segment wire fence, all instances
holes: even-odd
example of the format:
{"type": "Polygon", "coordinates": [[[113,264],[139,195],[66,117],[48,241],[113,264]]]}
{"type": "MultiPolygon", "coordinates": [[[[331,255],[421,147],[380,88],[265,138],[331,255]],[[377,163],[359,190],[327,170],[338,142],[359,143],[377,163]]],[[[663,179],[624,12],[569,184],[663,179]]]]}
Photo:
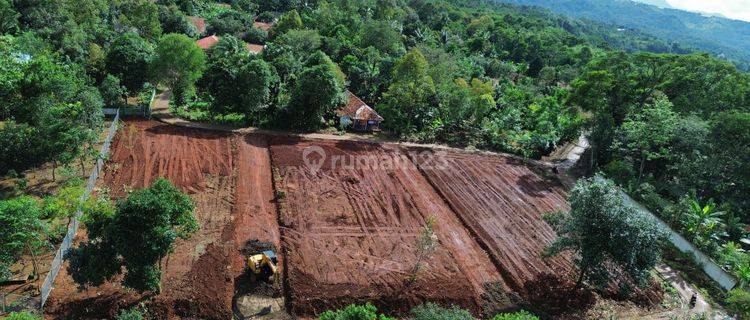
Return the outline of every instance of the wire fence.
{"type": "MultiPolygon", "coordinates": [[[[66,235],[56,253],[51,265],[50,271],[47,275],[40,289],[41,297],[40,308],[43,308],[52,290],[56,278],[63,264],[64,256],[70,248],[76,235],[79,225],[79,219],[82,213],[79,209],[69,225],[66,235]]],[[[80,197],[82,201],[87,199],[90,195],[95,186],[97,180],[104,164],[104,160],[109,153],[110,145],[112,140],[116,133],[120,114],[118,110],[115,115],[107,136],[101,149],[99,157],[97,159],[96,165],[89,176],[84,194],[80,197]]]]}

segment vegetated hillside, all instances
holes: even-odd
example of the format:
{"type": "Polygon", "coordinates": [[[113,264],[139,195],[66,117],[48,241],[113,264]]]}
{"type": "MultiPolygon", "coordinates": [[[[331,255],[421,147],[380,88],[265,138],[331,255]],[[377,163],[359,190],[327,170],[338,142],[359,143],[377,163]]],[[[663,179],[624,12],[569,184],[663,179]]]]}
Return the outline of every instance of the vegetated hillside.
{"type": "Polygon", "coordinates": [[[746,70],[750,59],[750,23],[718,17],[710,17],[702,14],[673,9],[663,9],[650,5],[624,0],[498,0],[502,2],[540,6],[550,9],[555,12],[577,17],[615,24],[628,28],[635,28],[671,41],[676,41],[686,45],[695,47],[737,62],[746,70]]]}
{"type": "Polygon", "coordinates": [[[625,28],[607,21],[601,22],[589,19],[581,19],[553,12],[541,7],[522,5],[493,0],[482,0],[478,1],[466,0],[449,0],[453,3],[477,15],[481,15],[487,12],[492,12],[503,15],[523,18],[515,22],[520,26],[527,28],[530,24],[537,27],[561,29],[592,45],[604,49],[632,52],[645,51],[655,53],[666,53],[685,54],[695,52],[696,48],[655,36],[633,28],[625,28]]]}
{"type": "Polygon", "coordinates": [[[665,0],[632,0],[636,2],[652,5],[655,6],[662,8],[674,8],[665,0]]]}

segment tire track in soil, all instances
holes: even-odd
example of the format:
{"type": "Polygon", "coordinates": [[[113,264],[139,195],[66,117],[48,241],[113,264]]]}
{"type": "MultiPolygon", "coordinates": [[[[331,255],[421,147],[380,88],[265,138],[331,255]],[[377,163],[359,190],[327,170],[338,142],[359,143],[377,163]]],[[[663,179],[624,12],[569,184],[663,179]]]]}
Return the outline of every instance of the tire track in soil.
{"type": "Polygon", "coordinates": [[[573,269],[569,255],[542,260],[540,254],[544,248],[556,238],[554,231],[540,218],[543,213],[568,209],[563,190],[546,181],[535,173],[525,164],[512,159],[477,155],[469,155],[449,152],[445,154],[447,168],[438,169],[425,166],[423,160],[411,158],[431,185],[461,219],[477,241],[488,253],[508,284],[518,293],[524,297],[528,297],[527,287],[536,285],[542,287],[537,281],[542,281],[546,275],[553,275],[557,277],[567,277],[573,269]]]}
{"type": "Polygon", "coordinates": [[[503,283],[502,277],[492,262],[455,215],[409,159],[389,170],[375,170],[366,167],[334,168],[328,165],[313,173],[302,161],[302,152],[307,146],[323,147],[327,156],[353,156],[366,158],[371,163],[381,160],[393,161],[399,151],[391,147],[363,143],[306,141],[276,138],[271,140],[271,158],[282,179],[275,187],[287,195],[279,214],[283,245],[287,254],[287,275],[291,310],[298,315],[313,315],[324,310],[371,300],[388,311],[406,312],[414,305],[426,300],[447,304],[456,304],[479,314],[480,297],[485,282],[503,283]],[[404,288],[403,284],[414,261],[414,241],[431,213],[441,222],[435,229],[439,242],[439,249],[430,260],[429,272],[421,273],[413,287],[404,288]]]}
{"type": "MultiPolygon", "coordinates": [[[[121,276],[101,286],[80,291],[64,269],[58,278],[46,309],[46,317],[54,319],[92,319],[113,318],[120,309],[135,305],[147,299],[149,308],[160,319],[230,319],[234,277],[245,269],[238,254],[239,244],[249,237],[272,238],[274,230],[278,235],[278,228],[265,226],[278,221],[274,210],[267,211],[273,194],[271,185],[269,160],[264,137],[246,137],[232,134],[177,127],[140,119],[128,119],[113,143],[112,155],[104,169],[100,185],[110,188],[115,198],[126,196],[128,190],[149,185],[156,177],[163,176],[189,194],[196,204],[196,216],[201,228],[189,239],[176,241],[174,252],[170,254],[163,265],[162,292],[157,295],[142,295],[124,289],[119,283],[121,276]],[[234,205],[237,200],[243,204],[234,205]],[[261,234],[258,230],[269,232],[261,234]]],[[[78,242],[85,240],[85,232],[81,232],[77,238],[78,242]]]]}

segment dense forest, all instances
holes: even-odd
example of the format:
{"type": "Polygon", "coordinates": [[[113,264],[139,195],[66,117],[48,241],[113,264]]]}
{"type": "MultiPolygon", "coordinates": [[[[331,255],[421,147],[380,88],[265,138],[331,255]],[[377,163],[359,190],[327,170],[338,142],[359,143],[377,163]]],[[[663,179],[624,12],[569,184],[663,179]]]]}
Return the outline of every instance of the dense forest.
{"type": "MultiPolygon", "coordinates": [[[[124,107],[130,99],[153,87],[173,91],[173,111],[194,120],[227,122],[282,130],[311,131],[337,126],[334,111],[345,102],[345,89],[353,92],[386,117],[383,129],[398,139],[492,150],[539,158],[585,131],[593,145],[586,162],[589,172],[603,171],[742,279],[745,286],[750,280],[748,228],[750,207],[750,75],[737,69],[732,63],[631,30],[622,31],[608,25],[568,18],[535,8],[468,0],[309,0],[236,0],[230,3],[195,0],[0,0],[0,175],[16,175],[48,161],[69,167],[88,153],[102,126],[102,106],[124,107]],[[194,40],[209,35],[220,36],[218,44],[205,51],[194,40]],[[202,34],[189,17],[206,18],[207,30],[202,34]],[[266,46],[260,55],[247,51],[246,42],[266,46]],[[274,24],[268,31],[252,27],[257,20],[274,24]]],[[[744,25],[729,24],[722,27],[747,36],[744,25]]],[[[19,254],[17,249],[0,258],[4,265],[19,254]]],[[[737,58],[748,48],[730,47],[737,58]]],[[[618,10],[618,17],[638,17],[618,10]]],[[[661,22],[662,17],[642,18],[661,22]]]]}
{"type": "Polygon", "coordinates": [[[629,29],[636,29],[659,37],[671,42],[676,42],[688,47],[692,47],[724,57],[735,62],[742,68],[746,70],[750,67],[750,22],[746,22],[663,7],[666,2],[662,1],[653,2],[659,4],[662,8],[630,1],[606,0],[498,0],[502,2],[545,7],[555,12],[575,17],[617,25],[629,29]]]}

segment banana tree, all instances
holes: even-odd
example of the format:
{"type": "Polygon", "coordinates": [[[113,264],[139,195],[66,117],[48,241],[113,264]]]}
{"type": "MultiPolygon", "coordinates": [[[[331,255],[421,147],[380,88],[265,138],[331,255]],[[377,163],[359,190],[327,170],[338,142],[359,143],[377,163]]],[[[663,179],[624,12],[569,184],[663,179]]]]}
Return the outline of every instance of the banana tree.
{"type": "Polygon", "coordinates": [[[740,288],[747,289],[750,284],[750,265],[745,264],[743,265],[737,265],[734,271],[735,274],[738,278],[738,282],[737,287],[740,288]]]}
{"type": "Polygon", "coordinates": [[[686,222],[686,229],[687,233],[700,242],[714,241],[718,241],[721,237],[726,235],[724,228],[725,224],[723,218],[727,212],[717,210],[715,203],[711,198],[704,207],[697,200],[693,199],[690,202],[690,207],[687,213],[686,222]]]}

